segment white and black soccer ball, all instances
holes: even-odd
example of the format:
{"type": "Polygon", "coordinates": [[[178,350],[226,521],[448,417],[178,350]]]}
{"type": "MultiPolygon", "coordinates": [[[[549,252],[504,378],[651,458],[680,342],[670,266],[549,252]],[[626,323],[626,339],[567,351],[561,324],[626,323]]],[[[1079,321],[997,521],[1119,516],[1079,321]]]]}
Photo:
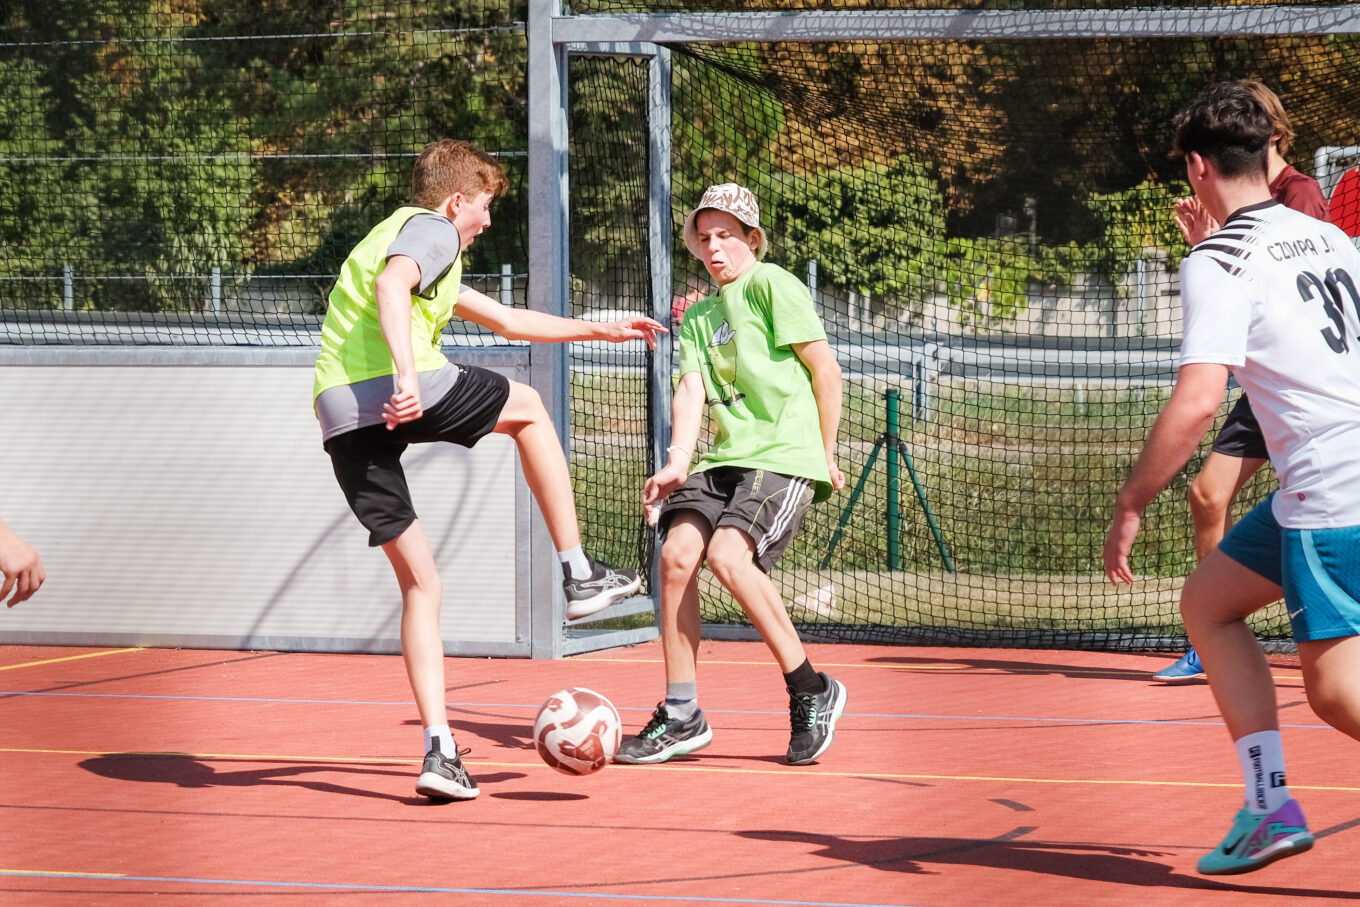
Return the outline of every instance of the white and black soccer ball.
{"type": "Polygon", "coordinates": [[[622,730],[621,721],[615,708],[607,698],[597,692],[583,688],[568,688],[553,694],[540,709],[534,725],[534,740],[538,755],[551,767],[566,774],[585,775],[593,773],[604,767],[616,753],[621,742],[622,730]]]}

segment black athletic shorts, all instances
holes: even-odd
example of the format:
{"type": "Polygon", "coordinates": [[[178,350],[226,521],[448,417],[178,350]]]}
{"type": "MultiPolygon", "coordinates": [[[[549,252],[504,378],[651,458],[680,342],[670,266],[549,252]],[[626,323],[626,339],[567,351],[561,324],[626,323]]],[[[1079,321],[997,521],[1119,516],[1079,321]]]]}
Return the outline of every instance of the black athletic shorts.
{"type": "Polygon", "coordinates": [[[1242,394],[1226,418],[1222,427],[1213,441],[1212,450],[1231,457],[1268,459],[1269,456],[1260,427],[1246,395],[1242,394]]]}
{"type": "Polygon", "coordinates": [[[494,429],[509,395],[509,380],[502,375],[480,367],[460,366],[461,373],[451,390],[423,412],[420,418],[388,430],[384,423],[362,427],[330,438],[323,444],[332,461],[334,473],[353,512],[370,533],[369,546],[378,547],[398,537],[417,519],[400,459],[408,444],[444,441],[470,448],[494,429]]]}
{"type": "Polygon", "coordinates": [[[754,561],[767,574],[792,539],[814,496],[815,482],[807,478],[793,477],[760,469],[743,467],[715,467],[692,474],[665,502],[659,522],[663,537],[675,513],[684,510],[696,512],[714,529],[723,526],[733,526],[744,531],[755,542],[754,561]]]}

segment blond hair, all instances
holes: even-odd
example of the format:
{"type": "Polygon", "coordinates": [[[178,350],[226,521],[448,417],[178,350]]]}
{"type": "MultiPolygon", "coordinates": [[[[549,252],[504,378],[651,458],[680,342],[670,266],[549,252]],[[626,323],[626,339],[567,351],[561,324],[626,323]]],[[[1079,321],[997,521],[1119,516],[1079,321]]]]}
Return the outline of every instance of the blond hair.
{"type": "Polygon", "coordinates": [[[1243,80],[1240,84],[1251,92],[1267,113],[1273,124],[1273,134],[1278,154],[1283,158],[1289,151],[1296,134],[1279,98],[1269,87],[1257,80],[1243,80]]]}
{"type": "Polygon", "coordinates": [[[508,190],[508,181],[500,164],[489,154],[464,141],[441,139],[427,144],[415,162],[412,179],[412,200],[415,205],[434,209],[444,200],[457,192],[470,197],[486,191],[497,197],[508,190]]]}

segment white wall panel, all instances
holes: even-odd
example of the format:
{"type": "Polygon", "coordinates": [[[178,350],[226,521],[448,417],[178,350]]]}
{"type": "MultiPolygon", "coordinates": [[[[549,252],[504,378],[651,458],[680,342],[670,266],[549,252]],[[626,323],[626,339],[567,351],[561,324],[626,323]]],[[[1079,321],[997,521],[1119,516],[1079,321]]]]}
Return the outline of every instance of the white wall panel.
{"type": "MultiPolygon", "coordinates": [[[[384,652],[399,651],[400,596],[389,564],[350,512],[332,474],[310,406],[311,368],[306,365],[104,365],[0,364],[0,515],[39,550],[49,578],[36,597],[0,615],[0,642],[185,645],[384,652]]],[[[528,637],[528,608],[515,593],[528,551],[516,529],[529,519],[528,499],[511,440],[493,434],[471,451],[449,445],[417,445],[403,458],[414,499],[444,579],[443,634],[450,654],[515,654],[528,637]]]]}

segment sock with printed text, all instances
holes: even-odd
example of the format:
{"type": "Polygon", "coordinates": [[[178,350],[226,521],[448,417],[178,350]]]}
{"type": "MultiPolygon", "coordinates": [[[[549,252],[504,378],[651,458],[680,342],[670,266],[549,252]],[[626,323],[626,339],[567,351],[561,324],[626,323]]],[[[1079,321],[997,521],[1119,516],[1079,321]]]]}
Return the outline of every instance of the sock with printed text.
{"type": "Polygon", "coordinates": [[[1284,759],[1281,734],[1278,730],[1253,733],[1236,740],[1234,744],[1240,761],[1246,789],[1245,802],[1246,808],[1254,814],[1263,814],[1271,812],[1285,804],[1291,798],[1285,780],[1284,759]]]}

